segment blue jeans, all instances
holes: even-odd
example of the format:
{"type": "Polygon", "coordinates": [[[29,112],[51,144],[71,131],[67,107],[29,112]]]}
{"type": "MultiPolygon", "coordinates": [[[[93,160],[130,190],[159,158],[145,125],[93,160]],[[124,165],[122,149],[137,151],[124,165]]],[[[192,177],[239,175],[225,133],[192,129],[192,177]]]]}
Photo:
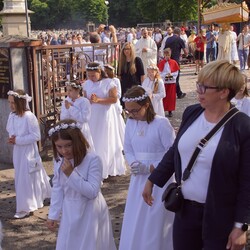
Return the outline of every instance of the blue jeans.
{"type": "Polygon", "coordinates": [[[244,70],[246,65],[247,65],[247,61],[249,52],[249,49],[240,50],[239,48],[238,53],[238,54],[240,62],[240,70],[244,70]]]}
{"type": "Polygon", "coordinates": [[[216,48],[215,47],[213,48],[207,48],[206,51],[206,62],[209,63],[211,61],[215,61],[216,59],[216,48]]]}

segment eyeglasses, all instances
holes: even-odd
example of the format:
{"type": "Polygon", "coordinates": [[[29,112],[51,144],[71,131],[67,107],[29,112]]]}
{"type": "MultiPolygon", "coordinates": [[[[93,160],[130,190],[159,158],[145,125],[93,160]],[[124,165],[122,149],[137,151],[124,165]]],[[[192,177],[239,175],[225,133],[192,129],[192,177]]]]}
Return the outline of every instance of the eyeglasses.
{"type": "Polygon", "coordinates": [[[196,84],[197,92],[200,94],[205,94],[207,89],[219,89],[219,87],[211,86],[207,86],[203,84],[197,82],[196,84]]]}
{"type": "Polygon", "coordinates": [[[131,48],[124,48],[124,50],[131,50],[131,48]]]}
{"type": "Polygon", "coordinates": [[[138,109],[134,109],[130,110],[124,109],[126,115],[128,116],[133,115],[137,115],[139,113],[143,106],[142,106],[138,109]]]}

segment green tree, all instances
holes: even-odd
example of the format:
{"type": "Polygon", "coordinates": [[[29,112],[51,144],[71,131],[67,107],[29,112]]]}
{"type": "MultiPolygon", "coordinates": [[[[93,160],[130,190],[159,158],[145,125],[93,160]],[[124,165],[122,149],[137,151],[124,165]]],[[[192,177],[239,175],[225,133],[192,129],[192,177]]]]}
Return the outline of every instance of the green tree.
{"type": "Polygon", "coordinates": [[[137,5],[135,0],[111,0],[109,6],[109,15],[110,23],[114,24],[119,27],[129,27],[136,26],[137,23],[142,22],[142,17],[141,12],[137,5]]]}
{"type": "Polygon", "coordinates": [[[47,0],[44,2],[47,2],[49,9],[48,16],[49,14],[48,27],[51,28],[64,28],[70,25],[71,23],[71,10],[72,4],[74,0],[47,0]]]}
{"type": "Polygon", "coordinates": [[[48,26],[47,21],[49,20],[49,16],[48,13],[49,9],[48,4],[39,0],[32,0],[29,8],[33,10],[31,11],[34,11],[34,14],[31,14],[30,17],[33,30],[34,29],[43,29],[48,26]],[[42,23],[41,21],[42,19],[42,23]]]}
{"type": "Polygon", "coordinates": [[[72,19],[76,21],[81,21],[82,24],[91,21],[95,23],[105,23],[108,17],[107,7],[105,4],[104,0],[74,0],[72,6],[72,11],[71,16],[72,14],[72,19]]]}
{"type": "Polygon", "coordinates": [[[158,0],[137,0],[137,4],[139,8],[140,9],[144,20],[146,21],[153,22],[157,22],[161,21],[162,22],[168,19],[174,22],[181,21],[192,20],[196,20],[197,18],[197,0],[167,0],[169,1],[162,0],[156,1],[158,0]]]}

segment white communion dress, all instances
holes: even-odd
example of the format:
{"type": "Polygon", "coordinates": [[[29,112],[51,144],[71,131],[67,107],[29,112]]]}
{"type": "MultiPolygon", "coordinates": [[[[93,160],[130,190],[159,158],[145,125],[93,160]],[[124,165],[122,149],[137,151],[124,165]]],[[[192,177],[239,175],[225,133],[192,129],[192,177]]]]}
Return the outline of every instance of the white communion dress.
{"type": "Polygon", "coordinates": [[[54,161],[54,173],[51,203],[48,218],[52,220],[59,220],[61,215],[60,223],[56,247],[57,250],[115,250],[116,248],[114,241],[109,212],[106,202],[100,190],[102,179],[102,163],[99,157],[94,153],[90,152],[85,157],[79,166],[75,167],[69,178],[64,174],[60,168],[63,161],[62,157],[58,162],[54,161]]]}
{"type": "Polygon", "coordinates": [[[88,121],[89,121],[91,114],[91,107],[90,103],[88,99],[84,97],[79,97],[74,101],[73,102],[71,98],[68,97],[64,100],[67,100],[72,105],[67,110],[65,106],[65,101],[63,101],[61,108],[60,120],[68,119],[72,119],[78,122],[81,126],[81,131],[87,140],[89,144],[91,149],[94,151],[94,146],[91,133],[90,130],[88,121]]]}
{"type": "MultiPolygon", "coordinates": [[[[172,228],[174,216],[174,213],[167,211],[162,203],[161,198],[166,186],[174,180],[171,178],[162,189],[154,185],[152,196],[155,198],[153,204],[151,207],[146,204],[142,197],[142,193],[149,174],[138,174],[136,175],[131,175],[130,183],[126,203],[119,248],[121,250],[135,250],[139,249],[148,250],[173,250],[172,239],[172,228]]],[[[130,166],[135,161],[140,161],[148,166],[152,164],[156,167],[159,162],[172,144],[175,137],[174,131],[167,118],[158,116],[156,115],[155,119],[149,124],[145,121],[137,121],[133,119],[128,119],[126,124],[125,135],[125,145],[124,143],[125,158],[130,166]]]]}
{"type": "Polygon", "coordinates": [[[6,127],[9,137],[16,136],[16,142],[13,148],[13,163],[15,171],[15,180],[16,202],[16,212],[32,212],[44,206],[43,202],[46,198],[50,198],[51,194],[51,187],[49,182],[49,178],[42,164],[38,149],[37,142],[41,138],[39,125],[36,116],[30,111],[26,111],[23,116],[19,116],[14,113],[10,113],[6,127]],[[31,164],[35,160],[39,163],[39,167],[31,171],[31,164]]]}
{"type": "Polygon", "coordinates": [[[163,99],[166,95],[164,84],[162,79],[159,79],[158,82],[158,89],[157,93],[153,93],[155,81],[154,79],[153,81],[148,77],[143,81],[142,86],[151,97],[151,100],[155,113],[161,116],[165,117],[165,114],[163,104],[163,99]]]}
{"type": "MultiPolygon", "coordinates": [[[[116,107],[115,104],[105,104],[91,103],[91,116],[89,122],[90,129],[92,136],[96,153],[101,157],[103,164],[103,178],[108,178],[109,175],[113,176],[125,174],[126,167],[125,164],[125,160],[122,152],[123,150],[122,138],[118,126],[116,107]]],[[[83,89],[86,94],[88,99],[90,99],[92,94],[96,94],[99,98],[105,98],[109,97],[109,91],[116,86],[111,78],[107,78],[99,81],[95,82],[88,80],[83,84],[83,89]]]]}
{"type": "Polygon", "coordinates": [[[116,129],[117,127],[118,131],[122,145],[124,145],[125,126],[125,124],[124,120],[122,116],[122,108],[123,110],[120,100],[122,95],[121,84],[119,79],[115,77],[113,78],[112,79],[116,85],[117,91],[117,95],[118,99],[114,106],[115,106],[115,113],[114,115],[118,118],[114,121],[117,122],[116,129]]]}
{"type": "Polygon", "coordinates": [[[246,96],[240,99],[236,99],[235,96],[231,101],[231,103],[235,105],[235,107],[241,111],[242,112],[248,115],[249,117],[250,115],[250,97],[246,96]]]}

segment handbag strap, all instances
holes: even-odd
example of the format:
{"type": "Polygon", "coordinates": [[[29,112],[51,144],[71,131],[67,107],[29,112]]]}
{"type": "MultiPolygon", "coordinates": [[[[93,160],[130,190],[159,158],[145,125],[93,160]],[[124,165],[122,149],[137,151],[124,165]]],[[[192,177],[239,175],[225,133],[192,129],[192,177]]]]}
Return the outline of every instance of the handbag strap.
{"type": "Polygon", "coordinates": [[[182,182],[182,183],[188,179],[190,175],[192,168],[197,158],[199,153],[200,153],[201,149],[205,147],[210,139],[228,122],[231,118],[239,112],[238,108],[232,107],[224,116],[215,126],[205,137],[201,139],[193,153],[187,166],[183,173],[182,182]]]}

